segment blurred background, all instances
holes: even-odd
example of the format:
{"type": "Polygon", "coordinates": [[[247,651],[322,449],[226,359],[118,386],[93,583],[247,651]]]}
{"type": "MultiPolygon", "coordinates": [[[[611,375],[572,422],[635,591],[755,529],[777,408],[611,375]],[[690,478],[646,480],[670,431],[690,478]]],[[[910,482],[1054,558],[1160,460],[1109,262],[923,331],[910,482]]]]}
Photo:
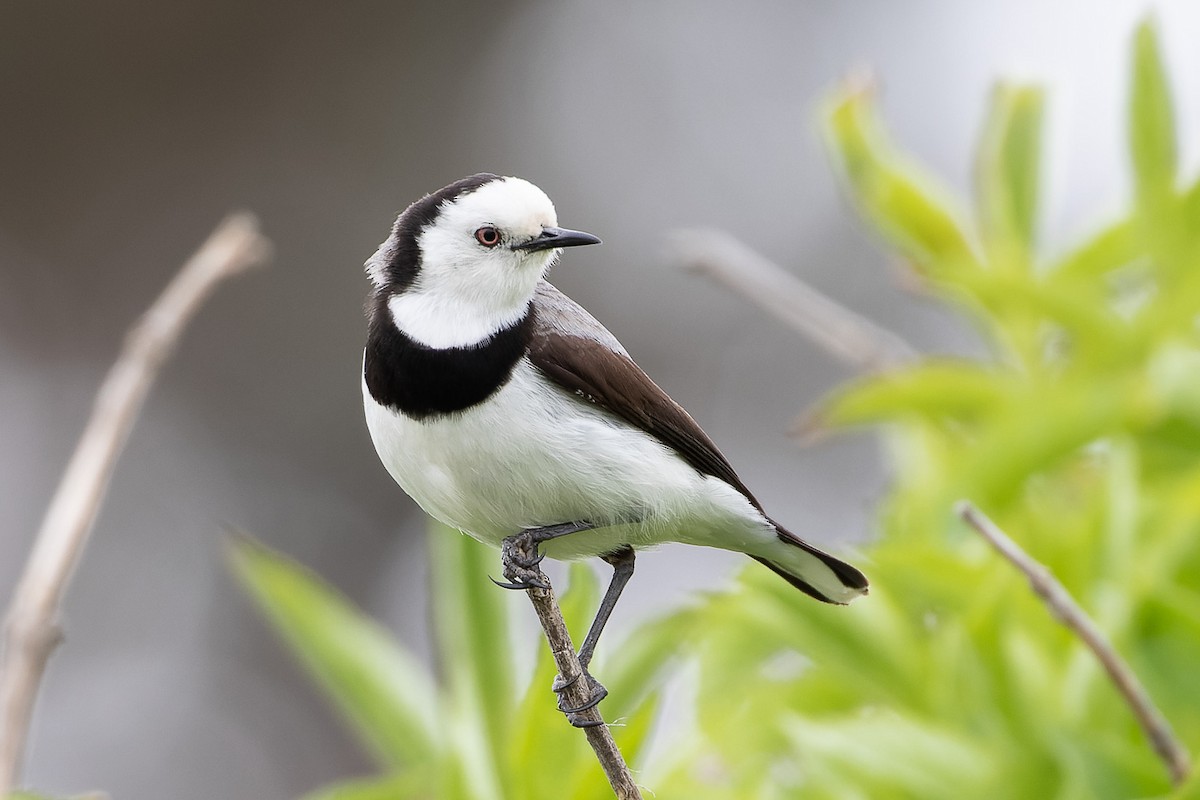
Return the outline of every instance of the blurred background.
{"type": "MultiPolygon", "coordinates": [[[[598,233],[605,246],[568,254],[551,279],[605,322],[654,378],[706,427],[772,514],[809,539],[833,547],[870,539],[871,507],[886,481],[872,439],[839,439],[802,450],[783,433],[793,417],[850,373],[743,301],[666,266],[664,235],[679,226],[715,225],[729,230],[814,285],[930,352],[971,352],[978,347],[970,329],[901,288],[841,196],[815,121],[821,97],[852,68],[869,64],[884,84],[883,109],[897,138],[957,188],[970,184],[970,157],[990,83],[1002,73],[1048,86],[1048,231],[1059,246],[1114,212],[1126,188],[1121,166],[1127,44],[1137,18],[1156,9],[1184,130],[1198,129],[1200,8],[1181,2],[939,2],[615,3],[144,3],[76,4],[11,0],[0,9],[0,543],[0,595],[6,603],[32,537],[124,331],[228,209],[252,208],[277,247],[272,267],[223,288],[201,313],[155,390],[119,466],[89,550],[66,602],[67,643],[54,657],[36,715],[28,782],[60,793],[100,787],[121,798],[277,800],[370,767],[234,585],[222,557],[222,526],[240,526],[315,569],[425,653],[424,518],[379,466],[362,422],[359,377],[366,282],[360,268],[408,202],[461,176],[483,170],[529,178],[555,199],[562,224],[598,233]]],[[[743,561],[725,554],[674,547],[646,555],[614,622],[624,626],[726,579],[743,561]]],[[[1196,142],[1181,141],[1186,168],[1197,163],[1196,142]]]]}

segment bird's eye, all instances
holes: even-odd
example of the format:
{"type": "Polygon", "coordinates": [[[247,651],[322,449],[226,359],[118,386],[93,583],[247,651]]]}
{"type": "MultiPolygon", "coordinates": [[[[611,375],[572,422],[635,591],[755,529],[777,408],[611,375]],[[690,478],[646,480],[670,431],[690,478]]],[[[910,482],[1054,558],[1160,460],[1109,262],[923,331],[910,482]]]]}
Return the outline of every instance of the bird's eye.
{"type": "Polygon", "coordinates": [[[495,247],[500,243],[501,237],[499,230],[493,226],[483,226],[476,230],[475,237],[479,243],[486,247],[491,248],[495,247]]]}

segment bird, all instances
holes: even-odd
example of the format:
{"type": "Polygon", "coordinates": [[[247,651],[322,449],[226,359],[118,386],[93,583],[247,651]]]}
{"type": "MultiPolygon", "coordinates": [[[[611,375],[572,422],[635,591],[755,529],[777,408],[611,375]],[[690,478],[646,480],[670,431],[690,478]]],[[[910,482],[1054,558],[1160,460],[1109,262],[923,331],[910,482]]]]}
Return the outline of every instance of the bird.
{"type": "MultiPolygon", "coordinates": [[[[456,181],[413,202],[396,218],[389,235],[364,265],[370,284],[362,377],[365,420],[378,457],[395,482],[433,519],[503,550],[507,589],[539,585],[533,569],[542,557],[569,560],[599,556],[613,566],[613,577],[578,654],[585,673],[604,626],[633,570],[636,551],[672,541],[745,553],[812,598],[841,605],[867,593],[868,580],[854,567],[814,547],[772,519],[696,421],[651,380],[609,330],[545,279],[566,248],[600,244],[591,233],[559,227],[555,206],[543,190],[521,178],[479,173],[456,181]]],[[[593,686],[588,706],[562,709],[573,724],[585,725],[578,714],[603,699],[604,687],[588,674],[593,686]]]]}

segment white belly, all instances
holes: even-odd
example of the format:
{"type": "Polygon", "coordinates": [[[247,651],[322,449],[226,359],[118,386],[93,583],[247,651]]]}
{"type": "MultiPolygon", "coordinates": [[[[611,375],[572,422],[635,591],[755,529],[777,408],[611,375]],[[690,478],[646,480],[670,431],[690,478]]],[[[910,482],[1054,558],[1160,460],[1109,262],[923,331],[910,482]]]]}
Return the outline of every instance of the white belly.
{"type": "Polygon", "coordinates": [[[526,360],[520,361],[507,385],[484,403],[451,416],[418,422],[377,404],[363,385],[367,424],[379,456],[394,479],[430,516],[493,545],[522,529],[573,521],[592,522],[598,529],[554,541],[544,548],[551,557],[568,558],[598,555],[630,543],[637,548],[671,540],[754,552],[758,543],[775,539],[773,529],[743,496],[723,481],[701,474],[652,437],[545,383],[526,360]]]}

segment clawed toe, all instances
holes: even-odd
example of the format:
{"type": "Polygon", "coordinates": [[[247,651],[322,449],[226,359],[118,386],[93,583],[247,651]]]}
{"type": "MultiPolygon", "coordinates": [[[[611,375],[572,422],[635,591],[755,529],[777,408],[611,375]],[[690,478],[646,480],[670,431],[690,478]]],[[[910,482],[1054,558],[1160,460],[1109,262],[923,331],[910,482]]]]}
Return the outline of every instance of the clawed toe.
{"type": "Polygon", "coordinates": [[[601,719],[582,719],[572,714],[568,714],[567,719],[570,724],[577,728],[583,729],[604,726],[606,723],[601,719]]]}
{"type": "Polygon", "coordinates": [[[607,689],[588,673],[584,672],[570,679],[563,679],[561,675],[556,676],[551,689],[558,695],[558,709],[567,716],[568,721],[575,727],[591,727],[603,724],[603,721],[580,719],[578,715],[595,707],[606,698],[608,693],[607,689]],[[568,689],[576,684],[581,677],[585,677],[589,688],[589,699],[577,706],[566,706],[563,693],[568,689]]]}
{"type": "Polygon", "coordinates": [[[559,695],[579,681],[582,674],[581,672],[570,679],[564,679],[561,674],[556,675],[552,684],[552,691],[559,695]]]}
{"type": "Polygon", "coordinates": [[[533,537],[527,534],[519,534],[504,540],[502,547],[502,557],[503,573],[508,582],[492,581],[503,588],[517,590],[524,590],[532,588],[550,589],[539,567],[544,557],[538,553],[538,546],[533,537]]]}
{"type": "Polygon", "coordinates": [[[487,577],[496,585],[501,588],[512,590],[526,590],[532,588],[550,589],[548,585],[536,579],[532,580],[500,581],[490,576],[487,577]]]}
{"type": "Polygon", "coordinates": [[[511,560],[517,566],[522,568],[531,570],[540,565],[545,558],[545,554],[537,554],[531,558],[518,553],[514,553],[511,560]]]}
{"type": "Polygon", "coordinates": [[[599,686],[600,691],[594,693],[588,701],[576,707],[563,707],[560,701],[559,710],[568,716],[581,713],[597,706],[607,695],[607,691],[603,686],[599,686]]]}

